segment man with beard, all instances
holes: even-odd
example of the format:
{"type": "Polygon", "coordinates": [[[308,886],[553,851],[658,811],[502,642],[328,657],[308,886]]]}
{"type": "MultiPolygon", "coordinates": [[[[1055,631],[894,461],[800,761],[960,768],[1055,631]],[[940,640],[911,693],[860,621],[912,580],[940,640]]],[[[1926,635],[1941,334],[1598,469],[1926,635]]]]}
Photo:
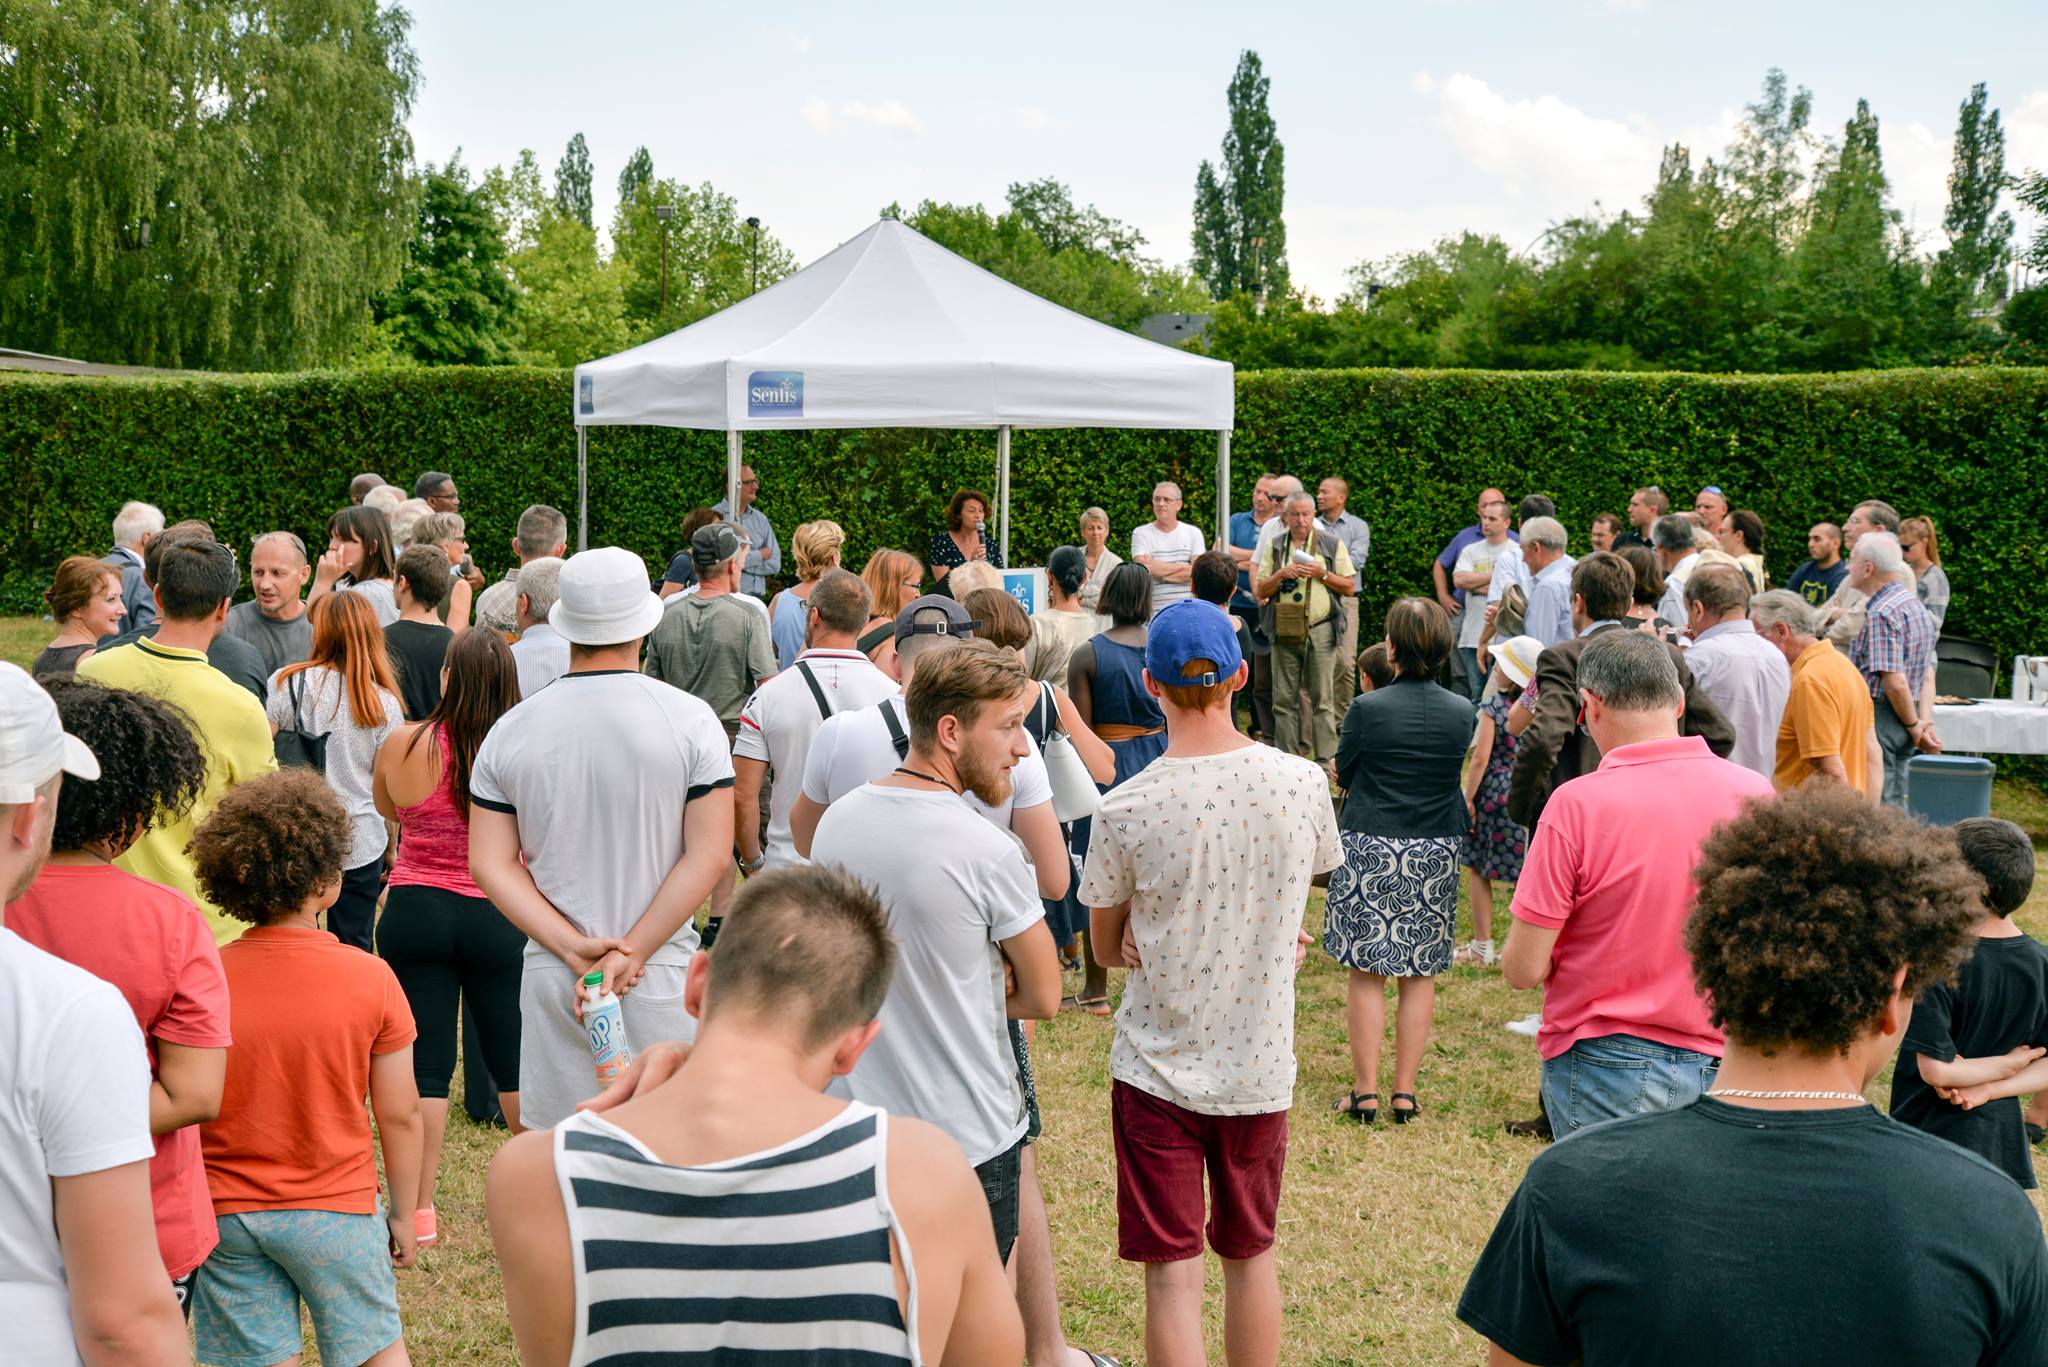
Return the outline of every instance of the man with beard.
{"type": "MultiPolygon", "coordinates": [[[[0,928],[0,1000],[8,1004],[10,1026],[0,1046],[0,1274],[6,1293],[9,1360],[46,1362],[89,1360],[158,1364],[189,1361],[183,1325],[156,1243],[150,1186],[149,1063],[135,1018],[117,989],[0,928]]],[[[54,701],[19,667],[0,662],[0,892],[9,903],[26,892],[49,853],[60,785],[65,774],[90,782],[100,778],[99,764],[84,743],[63,731],[54,701]]]]}
{"type": "Polygon", "coordinates": [[[1014,841],[961,798],[970,792],[989,808],[1008,799],[1011,769],[1033,749],[1022,723],[1037,692],[1015,655],[972,638],[921,661],[905,693],[911,747],[895,771],[834,801],[819,820],[810,855],[815,864],[839,868],[877,890],[901,951],[901,967],[878,1016],[884,1028],[850,1075],[850,1094],[860,1101],[934,1123],[958,1142],[976,1169],[992,1214],[999,1256],[1007,1261],[1019,1231],[1019,1172],[1028,1129],[1025,1098],[1007,1039],[1007,1019],[1051,1019],[1060,1002],[1059,966],[1032,872],[1014,841]]]}

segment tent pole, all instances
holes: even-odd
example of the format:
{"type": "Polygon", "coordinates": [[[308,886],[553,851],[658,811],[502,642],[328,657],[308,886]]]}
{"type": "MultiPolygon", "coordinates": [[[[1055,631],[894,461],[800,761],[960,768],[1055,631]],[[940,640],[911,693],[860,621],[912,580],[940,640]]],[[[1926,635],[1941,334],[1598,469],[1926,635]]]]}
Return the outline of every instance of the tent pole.
{"type": "Polygon", "coordinates": [[[729,519],[736,522],[739,515],[739,501],[738,494],[742,456],[742,433],[737,430],[730,430],[727,435],[726,503],[729,519]]]}
{"type": "Polygon", "coordinates": [[[588,510],[587,483],[587,427],[577,426],[578,446],[577,486],[578,490],[578,522],[577,547],[579,551],[587,549],[587,514],[588,510]]]}
{"type": "Polygon", "coordinates": [[[1227,549],[1229,545],[1230,493],[1230,431],[1224,430],[1219,432],[1216,476],[1217,480],[1217,546],[1227,549]]]}
{"type": "Polygon", "coordinates": [[[1002,562],[1006,567],[1009,563],[1010,549],[1010,500],[1011,428],[1007,425],[997,428],[999,528],[999,545],[1002,562]]]}

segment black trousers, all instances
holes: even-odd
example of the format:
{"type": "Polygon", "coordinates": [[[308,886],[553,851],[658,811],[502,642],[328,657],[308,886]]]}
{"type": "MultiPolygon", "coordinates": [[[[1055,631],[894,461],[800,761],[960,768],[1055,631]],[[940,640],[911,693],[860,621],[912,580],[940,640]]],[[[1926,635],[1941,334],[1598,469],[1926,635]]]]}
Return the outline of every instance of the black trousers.
{"type": "Polygon", "coordinates": [[[456,1063],[459,995],[472,1012],[477,1025],[475,1049],[465,1051],[470,1076],[487,1076],[500,1091],[518,1090],[520,1035],[519,995],[526,938],[485,900],[430,887],[403,886],[392,889],[378,935],[378,950],[394,971],[413,1011],[418,1032],[413,1055],[416,1081],[422,1098],[446,1099],[456,1063]]]}
{"type": "Polygon", "coordinates": [[[344,872],[341,891],[335,903],[328,911],[327,927],[341,942],[368,952],[372,946],[372,931],[376,916],[376,902],[382,888],[384,874],[381,854],[377,859],[344,872]]]}

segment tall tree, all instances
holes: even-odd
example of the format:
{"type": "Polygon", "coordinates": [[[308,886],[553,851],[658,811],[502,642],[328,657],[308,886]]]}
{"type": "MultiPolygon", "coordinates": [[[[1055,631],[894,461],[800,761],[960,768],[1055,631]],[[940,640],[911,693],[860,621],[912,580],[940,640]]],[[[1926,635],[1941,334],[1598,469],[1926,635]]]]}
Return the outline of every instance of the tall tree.
{"type": "Polygon", "coordinates": [[[558,213],[579,222],[587,229],[593,227],[592,165],[584,135],[580,131],[573,135],[556,169],[554,192],[554,205],[558,213]]]}
{"type": "Polygon", "coordinates": [[[413,226],[416,192],[406,173],[413,148],[405,125],[419,81],[404,9],[372,0],[185,0],[175,5],[116,0],[67,0],[61,4],[0,3],[0,334],[8,344],[109,362],[226,369],[279,369],[339,363],[357,348],[369,318],[368,301],[395,280],[413,226]]]}
{"type": "Polygon", "coordinates": [[[635,149],[623,168],[618,181],[618,197],[621,204],[636,203],[653,181],[654,173],[651,155],[646,147],[642,146],[635,149]]]}
{"type": "Polygon", "coordinates": [[[1937,293],[1957,316],[1956,321],[1967,324],[1970,312],[1991,294],[2003,292],[2004,272],[2009,262],[2014,223],[2010,214],[1998,209],[1998,200],[2007,183],[2004,167],[2005,140],[1999,111],[1989,107],[1986,84],[1977,82],[1959,111],[1943,226],[1948,242],[1935,259],[1934,271],[1937,293]]]}
{"type": "Polygon", "coordinates": [[[706,183],[693,188],[666,179],[648,181],[635,199],[622,198],[610,225],[615,261],[623,269],[625,310],[633,340],[640,341],[691,323],[751,294],[758,262],[758,284],[764,288],[795,271],[795,258],[764,225],[757,233],[747,228],[738,213],[736,200],[706,183]],[[664,235],[669,282],[667,311],[660,307],[664,235]],[[654,211],[663,204],[672,207],[673,215],[665,229],[654,211]]]}
{"type": "Polygon", "coordinates": [[[494,167],[484,174],[477,192],[492,215],[507,251],[516,252],[530,247],[536,239],[543,219],[556,212],[555,202],[548,192],[534,151],[529,148],[521,150],[510,168],[494,167]]]}
{"type": "Polygon", "coordinates": [[[1230,124],[1223,141],[1220,171],[1205,160],[1197,171],[1192,258],[1217,299],[1239,292],[1285,294],[1288,283],[1284,218],[1284,150],[1268,107],[1270,84],[1256,51],[1243,51],[1227,92],[1230,124]]]}
{"type": "Polygon", "coordinates": [[[1878,119],[1862,99],[1846,125],[1840,150],[1817,178],[1806,229],[1794,251],[1781,325],[1795,335],[1791,359],[1802,368],[1843,369],[1872,364],[1898,364],[1909,359],[1901,349],[1905,337],[1908,282],[1900,260],[1899,214],[1885,205],[1888,183],[1882,167],[1878,119]]]}
{"type": "Polygon", "coordinates": [[[505,270],[505,242],[483,192],[472,187],[457,153],[443,168],[425,167],[417,233],[395,289],[378,302],[379,324],[394,353],[425,364],[504,364],[513,360],[511,326],[516,297],[505,270]]]}
{"type": "Polygon", "coordinates": [[[2043,221],[2044,225],[2038,231],[2021,259],[2032,269],[2048,271],[2048,172],[2035,171],[2016,178],[2016,198],[2043,221]]]}

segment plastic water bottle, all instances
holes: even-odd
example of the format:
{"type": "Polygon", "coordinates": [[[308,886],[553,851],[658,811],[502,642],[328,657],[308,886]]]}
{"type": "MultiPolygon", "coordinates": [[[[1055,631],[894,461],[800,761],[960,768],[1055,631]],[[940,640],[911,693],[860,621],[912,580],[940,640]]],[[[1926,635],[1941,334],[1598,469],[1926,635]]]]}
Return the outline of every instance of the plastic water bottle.
{"type": "Polygon", "coordinates": [[[603,987],[603,973],[594,971],[585,975],[582,981],[585,999],[583,1021],[589,1036],[597,1080],[601,1088],[609,1085],[625,1072],[631,1058],[623,1025],[621,1006],[617,996],[603,987]]]}

